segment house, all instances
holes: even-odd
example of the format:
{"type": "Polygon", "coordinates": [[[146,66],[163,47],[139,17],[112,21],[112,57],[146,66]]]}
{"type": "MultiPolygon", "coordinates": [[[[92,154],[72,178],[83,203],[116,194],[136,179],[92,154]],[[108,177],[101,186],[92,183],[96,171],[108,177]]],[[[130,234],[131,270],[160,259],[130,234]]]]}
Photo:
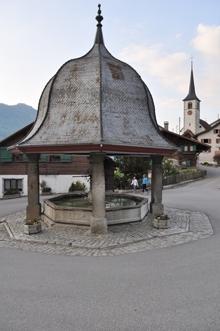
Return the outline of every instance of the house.
{"type": "MultiPolygon", "coordinates": [[[[63,193],[68,192],[71,184],[78,181],[85,184],[88,191],[90,187],[90,159],[86,156],[66,154],[41,154],[39,162],[40,182],[41,186],[45,186],[51,189],[51,193],[63,193]]],[[[20,153],[18,154],[12,154],[7,148],[7,147],[15,144],[26,136],[33,126],[33,122],[18,131],[14,133],[0,142],[0,198],[13,194],[17,194],[20,196],[27,195],[27,159],[25,155],[20,153]]],[[[106,188],[109,190],[113,188],[114,161],[110,158],[106,158],[105,162],[106,184],[106,188]]]]}
{"type": "Polygon", "coordinates": [[[215,163],[214,157],[220,152],[220,119],[219,119],[209,125],[209,128],[195,135],[195,138],[201,142],[210,145],[210,149],[208,151],[201,153],[199,159],[201,163],[205,163],[206,162],[211,163],[215,163]]]}
{"type": "Polygon", "coordinates": [[[164,128],[160,126],[160,129],[164,137],[172,143],[176,145],[178,147],[178,151],[173,155],[173,159],[175,159],[178,165],[187,166],[196,166],[197,162],[198,156],[201,153],[206,153],[209,151],[210,147],[209,145],[204,143],[205,142],[200,142],[196,139],[192,137],[189,137],[177,134],[168,130],[168,122],[164,122],[164,128]]]}
{"type": "Polygon", "coordinates": [[[220,150],[220,119],[217,120],[210,124],[200,118],[200,100],[197,96],[195,90],[193,67],[191,66],[190,82],[189,86],[189,90],[187,96],[183,99],[184,105],[184,126],[181,132],[184,137],[194,139],[204,144],[207,144],[211,147],[207,150],[202,151],[199,155],[199,162],[202,163],[206,162],[211,163],[215,163],[214,157],[220,150]]]}

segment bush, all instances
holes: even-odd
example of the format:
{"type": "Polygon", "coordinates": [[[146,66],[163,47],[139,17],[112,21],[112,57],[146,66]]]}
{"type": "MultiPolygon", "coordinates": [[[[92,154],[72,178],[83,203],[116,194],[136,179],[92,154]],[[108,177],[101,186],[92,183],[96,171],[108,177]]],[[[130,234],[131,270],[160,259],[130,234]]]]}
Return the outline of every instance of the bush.
{"type": "Polygon", "coordinates": [[[74,182],[71,184],[69,188],[69,192],[80,191],[84,191],[85,193],[86,189],[86,185],[83,183],[79,181],[76,181],[74,184],[74,182]]]}
{"type": "Polygon", "coordinates": [[[51,188],[46,186],[42,188],[42,193],[51,193],[51,188]]]}
{"type": "Polygon", "coordinates": [[[129,187],[128,179],[126,175],[118,168],[120,167],[116,167],[115,171],[114,172],[114,188],[120,189],[124,189],[128,187],[129,187]]]}
{"type": "Polygon", "coordinates": [[[166,177],[171,175],[175,175],[179,173],[179,169],[174,165],[172,160],[168,159],[164,159],[163,162],[163,177],[166,177]]]}
{"type": "Polygon", "coordinates": [[[51,191],[52,191],[50,187],[48,187],[46,181],[44,180],[43,179],[41,183],[40,184],[40,188],[41,186],[42,193],[51,193],[51,191]]]}
{"type": "Polygon", "coordinates": [[[208,166],[209,166],[209,162],[208,161],[204,161],[206,162],[201,163],[201,165],[208,166]]]}
{"type": "Polygon", "coordinates": [[[220,165],[220,152],[217,152],[216,150],[214,157],[213,158],[214,162],[218,163],[216,164],[219,165],[220,165]]]}
{"type": "Polygon", "coordinates": [[[198,169],[194,167],[189,168],[191,167],[187,168],[185,168],[180,170],[181,175],[182,174],[186,174],[191,173],[189,174],[193,173],[197,173],[198,171],[198,169]]]}

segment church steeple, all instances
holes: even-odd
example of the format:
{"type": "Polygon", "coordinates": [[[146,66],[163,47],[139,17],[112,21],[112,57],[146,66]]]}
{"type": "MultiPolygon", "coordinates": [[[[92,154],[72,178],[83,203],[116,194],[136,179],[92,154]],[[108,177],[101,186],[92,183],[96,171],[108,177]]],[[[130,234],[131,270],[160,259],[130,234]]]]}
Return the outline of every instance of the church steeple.
{"type": "Polygon", "coordinates": [[[187,101],[191,100],[189,101],[195,100],[200,101],[200,100],[196,95],[194,81],[193,68],[193,64],[191,60],[191,72],[190,79],[189,90],[188,94],[183,100],[183,101],[187,101]]]}
{"type": "Polygon", "coordinates": [[[188,95],[183,99],[184,105],[184,132],[188,130],[190,130],[193,134],[197,134],[199,132],[200,128],[200,100],[197,96],[195,90],[194,80],[193,69],[193,64],[191,60],[191,71],[189,89],[188,95]]]}

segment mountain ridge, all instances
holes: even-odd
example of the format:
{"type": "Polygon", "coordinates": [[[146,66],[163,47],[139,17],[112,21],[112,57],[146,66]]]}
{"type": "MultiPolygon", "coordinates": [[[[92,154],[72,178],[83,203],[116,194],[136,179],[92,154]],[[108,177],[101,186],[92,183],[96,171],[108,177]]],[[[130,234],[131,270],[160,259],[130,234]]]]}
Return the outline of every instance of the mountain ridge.
{"type": "Polygon", "coordinates": [[[28,105],[24,103],[19,103],[15,105],[10,105],[2,103],[0,103],[0,141],[10,135],[27,125],[32,122],[33,122],[36,116],[37,112],[33,107],[28,105]]]}

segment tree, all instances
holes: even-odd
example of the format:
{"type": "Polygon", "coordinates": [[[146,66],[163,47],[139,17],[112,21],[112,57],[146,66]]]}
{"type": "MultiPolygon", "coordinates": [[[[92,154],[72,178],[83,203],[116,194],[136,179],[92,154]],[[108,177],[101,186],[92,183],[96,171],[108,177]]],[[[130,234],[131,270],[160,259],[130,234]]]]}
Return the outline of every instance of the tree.
{"type": "Polygon", "coordinates": [[[115,160],[116,168],[114,175],[114,178],[115,188],[130,188],[130,185],[132,177],[135,176],[140,181],[144,173],[146,175],[151,168],[151,160],[150,158],[142,157],[129,157],[121,156],[119,157],[115,157],[114,162],[115,160]]]}

